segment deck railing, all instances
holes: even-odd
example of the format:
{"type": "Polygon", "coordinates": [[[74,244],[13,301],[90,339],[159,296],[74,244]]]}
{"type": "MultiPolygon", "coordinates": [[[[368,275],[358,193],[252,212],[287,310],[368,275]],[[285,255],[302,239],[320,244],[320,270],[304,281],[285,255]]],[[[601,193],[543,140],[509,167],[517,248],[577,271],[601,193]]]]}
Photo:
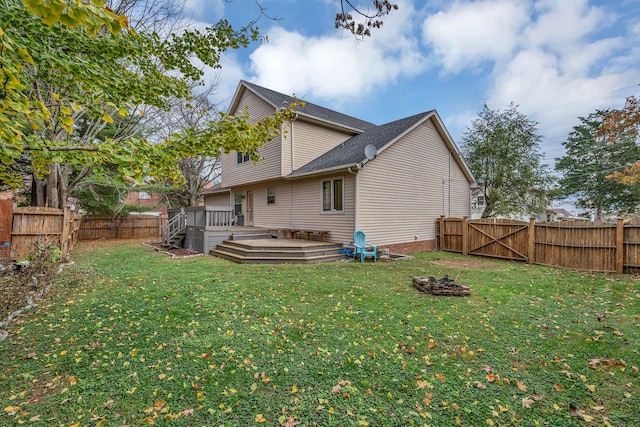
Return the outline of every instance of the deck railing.
{"type": "Polygon", "coordinates": [[[186,214],[184,209],[177,210],[170,210],[168,220],[166,225],[162,226],[162,240],[164,244],[170,244],[172,239],[177,235],[182,232],[186,229],[186,214]]]}
{"type": "Polygon", "coordinates": [[[184,217],[184,229],[191,229],[204,230],[208,231],[213,230],[228,229],[234,225],[235,217],[233,212],[233,208],[229,207],[211,206],[198,206],[179,209],[169,209],[168,214],[170,223],[174,217],[183,213],[184,217]]]}

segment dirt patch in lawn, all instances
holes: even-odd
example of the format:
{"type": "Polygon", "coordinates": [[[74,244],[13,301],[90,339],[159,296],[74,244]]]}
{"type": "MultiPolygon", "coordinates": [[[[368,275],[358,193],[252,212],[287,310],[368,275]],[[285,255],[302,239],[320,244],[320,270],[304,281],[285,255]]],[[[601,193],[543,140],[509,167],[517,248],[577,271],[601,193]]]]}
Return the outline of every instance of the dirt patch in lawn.
{"type": "Polygon", "coordinates": [[[498,268],[498,265],[492,262],[480,259],[438,259],[435,263],[450,267],[456,268],[473,269],[494,269],[498,268]]]}
{"type": "Polygon", "coordinates": [[[199,256],[205,255],[198,252],[190,249],[173,247],[169,248],[164,247],[160,242],[154,242],[152,243],[144,243],[144,245],[154,247],[156,251],[170,256],[173,258],[185,258],[199,256]]]}

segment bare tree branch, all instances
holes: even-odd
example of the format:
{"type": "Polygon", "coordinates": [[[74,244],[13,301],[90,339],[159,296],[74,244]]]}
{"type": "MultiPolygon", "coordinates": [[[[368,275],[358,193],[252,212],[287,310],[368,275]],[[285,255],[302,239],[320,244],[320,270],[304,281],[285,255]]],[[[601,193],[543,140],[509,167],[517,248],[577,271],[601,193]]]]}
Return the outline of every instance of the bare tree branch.
{"type": "Polygon", "coordinates": [[[398,8],[398,4],[394,4],[387,0],[373,0],[374,11],[363,11],[359,9],[349,0],[340,0],[341,12],[336,14],[335,24],[335,28],[344,28],[351,32],[356,38],[361,39],[367,36],[371,36],[371,29],[376,28],[381,28],[383,24],[382,18],[398,8]],[[350,12],[351,10],[365,20],[358,23],[350,12]]]}

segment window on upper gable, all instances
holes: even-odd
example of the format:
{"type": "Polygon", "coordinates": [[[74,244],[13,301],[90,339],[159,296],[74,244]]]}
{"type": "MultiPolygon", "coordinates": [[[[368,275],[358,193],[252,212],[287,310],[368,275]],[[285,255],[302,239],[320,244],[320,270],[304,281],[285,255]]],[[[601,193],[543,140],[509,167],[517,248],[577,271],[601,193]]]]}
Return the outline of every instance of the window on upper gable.
{"type": "Polygon", "coordinates": [[[237,163],[240,164],[246,162],[247,162],[251,159],[250,158],[249,154],[237,153],[237,163]]]}
{"type": "Polygon", "coordinates": [[[480,207],[481,206],[485,205],[485,199],[483,195],[479,195],[481,196],[477,196],[477,203],[480,207]]]}

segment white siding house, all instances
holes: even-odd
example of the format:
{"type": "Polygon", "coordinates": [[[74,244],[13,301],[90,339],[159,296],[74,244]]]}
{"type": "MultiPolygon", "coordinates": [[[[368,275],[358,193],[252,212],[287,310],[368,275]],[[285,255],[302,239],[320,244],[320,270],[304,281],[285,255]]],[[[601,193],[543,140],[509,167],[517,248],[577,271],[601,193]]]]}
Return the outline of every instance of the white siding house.
{"type": "MultiPolygon", "coordinates": [[[[474,179],[438,114],[433,110],[378,126],[308,102],[297,110],[297,118],[284,126],[283,135],[259,148],[264,159],[256,164],[245,160],[240,153],[222,154],[222,182],[228,201],[244,216],[244,224],[269,228],[304,228],[330,231],[326,240],[348,244],[352,241],[354,232],[359,229],[366,233],[368,241],[396,252],[404,252],[435,249],[435,221],[440,215],[470,216],[470,187],[474,179]]],[[[292,101],[292,97],[243,81],[239,84],[229,114],[247,109],[256,120],[266,116],[292,101]]],[[[226,196],[212,196],[209,203],[219,204],[226,196]]]]}

